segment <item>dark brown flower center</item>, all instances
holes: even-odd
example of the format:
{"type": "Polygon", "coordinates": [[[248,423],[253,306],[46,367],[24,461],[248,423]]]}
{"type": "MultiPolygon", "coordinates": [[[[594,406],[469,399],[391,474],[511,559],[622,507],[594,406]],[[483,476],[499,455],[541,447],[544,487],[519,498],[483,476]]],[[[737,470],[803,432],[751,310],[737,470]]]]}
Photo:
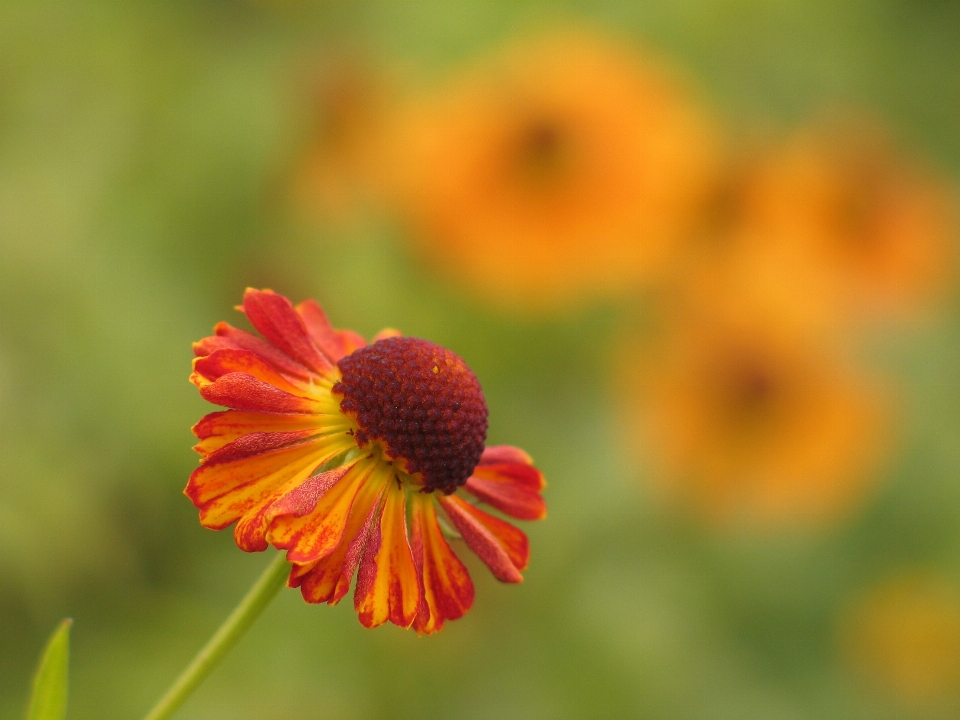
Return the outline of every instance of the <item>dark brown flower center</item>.
{"type": "Polygon", "coordinates": [[[354,437],[359,448],[366,448],[372,441],[381,443],[390,459],[402,461],[405,472],[422,476],[424,491],[440,490],[450,494],[470,477],[483,452],[488,424],[488,411],[480,385],[475,375],[456,354],[430,342],[410,337],[396,337],[378,341],[341,359],[338,364],[343,378],[333,388],[333,392],[341,396],[340,410],[354,418],[358,426],[354,437]]]}

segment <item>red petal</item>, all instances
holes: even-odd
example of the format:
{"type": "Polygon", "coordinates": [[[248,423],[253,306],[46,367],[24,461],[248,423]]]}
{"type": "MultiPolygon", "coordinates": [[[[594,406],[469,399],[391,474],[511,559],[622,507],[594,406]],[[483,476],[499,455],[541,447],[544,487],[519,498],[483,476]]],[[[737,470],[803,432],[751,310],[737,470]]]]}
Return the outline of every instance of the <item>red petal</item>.
{"type": "Polygon", "coordinates": [[[365,347],[367,343],[362,336],[355,332],[350,330],[337,330],[337,336],[344,350],[345,355],[351,354],[356,350],[365,347]]]}
{"type": "Polygon", "coordinates": [[[268,290],[260,291],[248,287],[244,295],[243,309],[251,323],[270,343],[298,362],[318,373],[326,375],[332,370],[333,365],[317,348],[311,339],[300,316],[287,298],[268,290]]]}
{"type": "MultiPolygon", "coordinates": [[[[255,515],[276,499],[276,495],[288,483],[296,484],[307,478],[317,467],[338,451],[318,439],[221,462],[206,462],[193,473],[184,492],[200,510],[201,524],[212,529],[222,529],[248,515],[255,515]]],[[[238,545],[247,550],[260,550],[266,547],[262,536],[258,539],[250,539],[241,532],[237,536],[238,545]]]]}
{"type": "Polygon", "coordinates": [[[300,586],[302,595],[307,602],[336,604],[348,592],[353,575],[362,556],[373,526],[382,510],[381,500],[386,489],[386,483],[367,483],[359,492],[352,506],[343,539],[334,552],[311,566],[307,571],[291,578],[295,584],[300,586]]]}
{"type": "Polygon", "coordinates": [[[306,429],[281,432],[255,432],[246,434],[209,455],[203,462],[206,467],[239,460],[292,446],[314,437],[318,434],[319,429],[306,429]]]}
{"type": "Polygon", "coordinates": [[[226,349],[246,350],[255,353],[279,371],[287,375],[307,379],[315,374],[263,339],[246,331],[236,328],[224,322],[220,322],[214,327],[215,335],[203,339],[193,344],[195,355],[200,356],[210,355],[217,350],[226,349]]]}
{"type": "Polygon", "coordinates": [[[352,352],[359,347],[365,346],[365,341],[358,335],[349,331],[338,331],[333,328],[321,306],[312,300],[307,300],[296,306],[296,310],[315,345],[334,363],[352,352]],[[351,339],[359,338],[359,344],[355,347],[348,343],[343,333],[350,333],[351,339]]]}
{"type": "Polygon", "coordinates": [[[250,351],[233,349],[220,349],[209,355],[195,359],[193,365],[194,371],[190,378],[193,383],[201,388],[223,376],[233,372],[241,372],[287,392],[298,395],[303,395],[302,387],[292,383],[258,355],[250,351]]]}
{"type": "Polygon", "coordinates": [[[417,615],[420,605],[420,582],[406,534],[405,505],[405,491],[394,482],[388,480],[382,512],[373,527],[359,568],[354,601],[360,623],[369,628],[377,626],[388,620],[401,627],[409,627],[417,615]]]}
{"type": "Polygon", "coordinates": [[[345,538],[346,527],[351,508],[360,491],[370,480],[369,465],[358,463],[347,467],[347,471],[331,483],[327,473],[312,478],[295,490],[278,499],[271,507],[271,517],[267,535],[269,542],[278,548],[287,550],[287,559],[291,562],[300,564],[313,563],[333,553],[345,538]]]}
{"type": "MultiPolygon", "coordinates": [[[[276,506],[295,497],[294,502],[310,501],[306,498],[314,497],[318,498],[345,475],[350,466],[345,466],[323,473],[308,477],[301,482],[288,482],[275,491],[270,502],[262,503],[255,512],[247,512],[238,523],[234,533],[238,545],[241,549],[258,551],[266,549],[268,526],[277,513],[276,506]]],[[[311,507],[316,505],[317,500],[314,499],[311,507]]]]}
{"type": "MultiPolygon", "coordinates": [[[[217,458],[215,453],[204,461],[192,474],[184,492],[198,507],[236,488],[268,478],[284,468],[294,467],[294,472],[313,462],[313,455],[322,456],[325,448],[317,440],[292,445],[280,444],[269,447],[267,441],[259,453],[247,453],[238,458],[217,458]]],[[[230,455],[231,443],[217,452],[230,455]]]]}
{"type": "Polygon", "coordinates": [[[320,405],[317,401],[292,394],[245,373],[233,372],[222,376],[210,384],[200,387],[200,395],[210,402],[236,410],[271,413],[294,414],[315,414],[321,411],[320,405]]]}
{"type": "Polygon", "coordinates": [[[355,466],[355,462],[312,476],[275,503],[273,517],[288,516],[301,518],[315,511],[320,501],[334,485],[335,485],[355,466]]]}
{"type": "Polygon", "coordinates": [[[413,499],[411,542],[415,563],[422,579],[423,599],[413,627],[420,633],[430,634],[439,631],[447,620],[454,620],[465,614],[471,607],[474,599],[474,587],[466,568],[452,550],[441,532],[432,498],[428,495],[419,494],[413,499]]]}
{"type": "Polygon", "coordinates": [[[511,463],[518,463],[528,465],[534,465],[532,459],[527,453],[520,449],[512,446],[504,445],[497,446],[489,446],[485,448],[479,462],[480,465],[490,464],[511,463]]]}
{"type": "Polygon", "coordinates": [[[529,557],[529,545],[525,534],[517,528],[476,508],[458,497],[451,495],[438,498],[448,516],[467,544],[488,566],[496,578],[504,582],[521,582],[523,578],[519,571],[526,568],[529,557]]]}
{"type": "Polygon", "coordinates": [[[529,465],[516,463],[500,463],[494,464],[478,465],[466,483],[464,489],[483,501],[512,517],[525,520],[538,520],[546,517],[546,505],[539,491],[544,485],[541,472],[529,465]]]}
{"type": "Polygon", "coordinates": [[[202,418],[191,430],[200,441],[194,448],[201,455],[207,456],[216,450],[244,435],[255,432],[277,432],[313,429],[318,427],[317,417],[302,415],[288,415],[261,413],[251,413],[228,410],[211,413],[202,418]]]}

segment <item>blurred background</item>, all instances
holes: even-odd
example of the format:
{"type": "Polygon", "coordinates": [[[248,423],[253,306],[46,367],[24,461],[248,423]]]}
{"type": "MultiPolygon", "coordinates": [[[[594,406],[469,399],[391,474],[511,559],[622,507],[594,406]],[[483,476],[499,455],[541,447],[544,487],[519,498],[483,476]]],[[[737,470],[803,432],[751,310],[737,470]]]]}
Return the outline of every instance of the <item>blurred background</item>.
{"type": "Polygon", "coordinates": [[[254,285],[323,304],[335,324],[371,335],[386,325],[446,345],[467,360],[482,381],[491,411],[490,440],[525,447],[547,475],[548,520],[527,526],[533,557],[523,585],[503,586],[464,552],[478,588],[474,610],[433,638],[394,628],[362,629],[350,605],[310,606],[287,590],[179,715],[186,718],[648,718],[660,720],[954,718],[960,713],[960,311],[957,299],[957,185],[960,163],[960,5],[943,0],[589,2],[542,7],[540,3],[218,1],[124,3],[6,2],[0,14],[0,718],[20,718],[36,653],[61,616],[75,617],[70,718],[128,718],[142,716],[263,569],[268,558],[237,551],[230,533],[204,531],[182,489],[196,463],[190,426],[210,409],[187,382],[191,349],[254,285]]]}

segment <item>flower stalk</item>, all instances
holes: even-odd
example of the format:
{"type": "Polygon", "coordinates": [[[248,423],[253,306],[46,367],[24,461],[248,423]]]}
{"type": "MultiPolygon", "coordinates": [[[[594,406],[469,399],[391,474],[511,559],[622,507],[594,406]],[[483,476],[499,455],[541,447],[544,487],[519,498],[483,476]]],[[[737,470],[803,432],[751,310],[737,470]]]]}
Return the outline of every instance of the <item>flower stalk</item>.
{"type": "Polygon", "coordinates": [[[289,574],[290,564],[286,561],[284,553],[278,553],[240,603],[163,696],[146,716],[144,720],[167,720],[197,688],[223,658],[243,636],[282,588],[289,574]]]}

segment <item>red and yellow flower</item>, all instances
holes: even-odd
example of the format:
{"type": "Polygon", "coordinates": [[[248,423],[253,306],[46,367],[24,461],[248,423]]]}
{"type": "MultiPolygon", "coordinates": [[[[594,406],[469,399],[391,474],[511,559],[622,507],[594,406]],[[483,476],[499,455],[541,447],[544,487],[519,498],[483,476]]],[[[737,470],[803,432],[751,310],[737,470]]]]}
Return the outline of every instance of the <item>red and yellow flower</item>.
{"type": "Polygon", "coordinates": [[[271,545],[284,550],[292,564],[289,586],[298,586],[307,602],[336,604],[347,593],[356,572],[355,606],[362,624],[371,628],[387,621],[425,633],[437,632],[446,621],[461,617],[472,606],[474,591],[468,572],[447,541],[447,535],[459,535],[502,582],[520,582],[530,554],[525,533],[466,498],[461,492],[511,517],[528,520],[544,518],[543,477],[523,451],[507,446],[486,447],[487,407],[477,378],[458,355],[432,343],[385,330],[369,345],[353,331],[333,329],[320,306],[311,299],[296,306],[272,291],[247,289],[241,309],[261,337],[219,322],[213,335],[196,343],[192,381],[206,400],[229,409],[205,416],[194,428],[202,460],[184,491],[199,509],[203,526],[221,530],[235,523],[234,534],[239,548],[254,553],[271,545]]]}

